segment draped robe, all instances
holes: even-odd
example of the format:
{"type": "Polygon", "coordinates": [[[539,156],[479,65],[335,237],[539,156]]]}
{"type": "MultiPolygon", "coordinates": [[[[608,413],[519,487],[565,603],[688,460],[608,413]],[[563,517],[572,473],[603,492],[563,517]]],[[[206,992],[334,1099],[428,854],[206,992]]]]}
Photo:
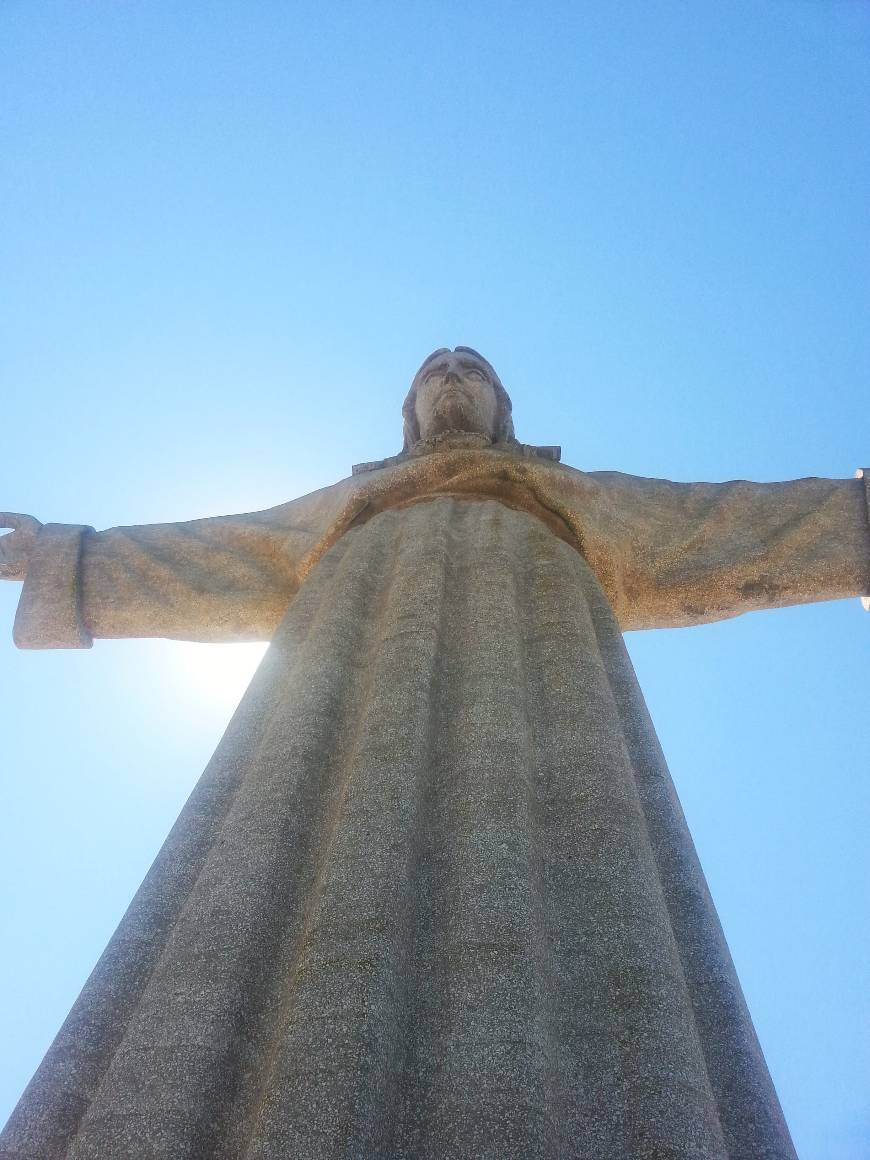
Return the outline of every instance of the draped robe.
{"type": "Polygon", "coordinates": [[[809,479],[780,484],[681,484],[570,468],[525,457],[509,446],[476,450],[446,445],[262,513],[106,531],[46,524],[30,564],[14,631],[22,647],[82,647],[97,637],[152,635],[206,641],[269,639],[272,643],[206,771],[0,1139],[0,1156],[12,1158],[415,1158],[781,1158],[795,1155],[696,855],[622,638],[622,630],[697,624],[760,608],[867,593],[870,579],[870,533],[863,482],[809,479]]]}

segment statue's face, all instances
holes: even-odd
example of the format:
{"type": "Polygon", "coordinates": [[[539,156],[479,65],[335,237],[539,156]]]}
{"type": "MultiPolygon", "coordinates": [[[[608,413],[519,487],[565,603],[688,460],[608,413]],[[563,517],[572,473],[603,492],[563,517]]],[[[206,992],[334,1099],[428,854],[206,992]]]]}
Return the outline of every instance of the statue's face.
{"type": "Polygon", "coordinates": [[[426,369],[417,387],[415,410],[421,438],[425,439],[449,431],[483,433],[495,439],[498,408],[496,392],[487,367],[479,360],[467,352],[446,352],[436,357],[426,369]]]}

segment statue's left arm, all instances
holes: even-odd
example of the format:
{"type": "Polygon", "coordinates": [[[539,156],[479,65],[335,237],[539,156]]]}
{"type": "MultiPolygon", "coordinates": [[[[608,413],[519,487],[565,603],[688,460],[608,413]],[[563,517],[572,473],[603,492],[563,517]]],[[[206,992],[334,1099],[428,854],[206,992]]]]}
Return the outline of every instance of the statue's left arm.
{"type": "Polygon", "coordinates": [[[754,610],[870,594],[870,524],[868,520],[869,470],[864,477],[842,480],[810,478],[780,483],[677,483],[604,472],[587,476],[597,497],[593,515],[583,522],[584,552],[608,591],[623,629],[687,626],[717,620],[754,610]]]}

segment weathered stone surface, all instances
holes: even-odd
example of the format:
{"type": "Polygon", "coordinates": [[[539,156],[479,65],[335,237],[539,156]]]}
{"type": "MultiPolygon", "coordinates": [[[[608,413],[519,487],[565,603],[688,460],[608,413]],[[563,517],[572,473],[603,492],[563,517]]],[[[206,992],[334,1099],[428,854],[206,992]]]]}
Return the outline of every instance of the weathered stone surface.
{"type": "Polygon", "coordinates": [[[620,635],[623,628],[700,623],[757,608],[868,592],[870,543],[864,482],[809,479],[782,484],[683,484],[574,470],[514,441],[509,401],[488,363],[461,347],[435,353],[421,368],[405,409],[406,450],[392,462],[265,513],[105,532],[21,522],[0,553],[7,576],[26,577],[15,637],[23,647],[86,646],[94,636],[156,635],[209,640],[272,638],[272,645],[217,751],[104,955],[0,1139],[0,1157],[37,1158],[349,1157],[648,1158],[791,1158],[794,1153],[679,805],[620,635]]]}
{"type": "MultiPolygon", "coordinates": [[[[78,1052],[67,1081],[86,1108],[65,1156],[295,1156],[692,1157],[789,1155],[787,1137],[726,950],[616,625],[600,587],[582,557],[533,517],[491,501],[441,498],[384,512],[346,534],[311,573],[280,629],[218,752],[112,946],[104,973],[131,993],[103,1011],[103,985],[52,1050],[78,1052]],[[80,1027],[102,1017],[106,1024],[83,1042],[80,1027]]],[[[25,1155],[48,1154],[37,1133],[56,1119],[51,1081],[26,1099],[33,1140],[12,1120],[9,1147],[25,1155]]]]}

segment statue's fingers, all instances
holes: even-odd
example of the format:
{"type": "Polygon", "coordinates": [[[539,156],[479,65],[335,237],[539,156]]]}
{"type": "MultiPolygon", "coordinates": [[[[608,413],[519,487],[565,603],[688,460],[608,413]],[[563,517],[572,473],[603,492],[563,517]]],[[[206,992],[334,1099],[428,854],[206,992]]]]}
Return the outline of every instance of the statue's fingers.
{"type": "Polygon", "coordinates": [[[0,579],[13,580],[22,580],[25,575],[25,568],[20,564],[8,563],[4,563],[0,559],[0,579]]]}
{"type": "Polygon", "coordinates": [[[0,512],[0,528],[9,528],[27,535],[37,535],[43,526],[39,520],[29,514],[9,512],[0,512]]]}

